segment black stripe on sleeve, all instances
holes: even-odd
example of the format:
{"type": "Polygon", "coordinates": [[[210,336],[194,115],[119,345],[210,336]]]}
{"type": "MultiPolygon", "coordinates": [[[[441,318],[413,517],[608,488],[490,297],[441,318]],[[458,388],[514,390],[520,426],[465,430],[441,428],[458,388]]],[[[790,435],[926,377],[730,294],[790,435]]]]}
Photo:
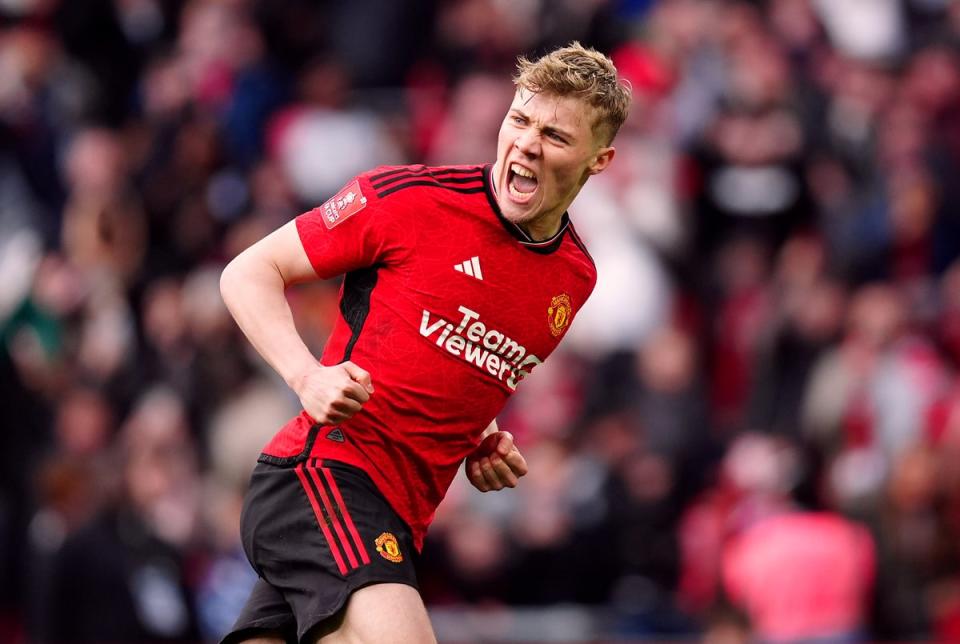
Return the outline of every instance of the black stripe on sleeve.
{"type": "Polygon", "coordinates": [[[416,180],[405,183],[398,183],[376,194],[379,198],[383,198],[399,190],[415,186],[421,186],[445,189],[463,194],[471,194],[483,192],[486,189],[482,185],[474,187],[464,187],[449,185],[432,180],[416,180]]]}
{"type": "Polygon", "coordinates": [[[482,167],[458,168],[429,167],[421,165],[415,165],[413,166],[405,166],[392,170],[370,176],[370,181],[375,184],[389,177],[400,174],[417,175],[432,175],[436,176],[452,174],[470,174],[481,173],[482,167]]]}
{"type": "Polygon", "coordinates": [[[400,168],[370,176],[371,183],[378,181],[387,177],[402,173],[415,174],[423,174],[427,169],[425,166],[419,165],[421,166],[405,166],[400,168]]]}
{"type": "Polygon", "coordinates": [[[444,184],[464,184],[474,182],[483,182],[483,177],[478,172],[475,176],[461,177],[436,177],[432,175],[413,174],[399,175],[385,180],[378,183],[372,184],[375,189],[379,189],[384,187],[410,179],[418,179],[422,180],[433,181],[444,184]]]}

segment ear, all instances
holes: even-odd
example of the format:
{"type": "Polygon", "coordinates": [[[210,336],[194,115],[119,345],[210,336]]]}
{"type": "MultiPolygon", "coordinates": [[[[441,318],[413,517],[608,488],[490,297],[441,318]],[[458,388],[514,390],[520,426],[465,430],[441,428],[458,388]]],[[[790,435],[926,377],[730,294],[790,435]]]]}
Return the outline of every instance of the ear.
{"type": "Polygon", "coordinates": [[[588,168],[588,174],[593,175],[598,174],[606,169],[612,161],[615,155],[615,148],[611,146],[601,148],[596,154],[594,161],[588,168]]]}

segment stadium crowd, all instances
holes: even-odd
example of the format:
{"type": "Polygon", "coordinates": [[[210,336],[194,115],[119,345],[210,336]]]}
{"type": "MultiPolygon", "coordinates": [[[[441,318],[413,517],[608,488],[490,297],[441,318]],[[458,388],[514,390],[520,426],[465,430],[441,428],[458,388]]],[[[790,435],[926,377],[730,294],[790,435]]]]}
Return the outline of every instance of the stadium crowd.
{"type": "MultiPolygon", "coordinates": [[[[0,1],[0,424],[0,641],[214,641],[229,628],[254,579],[238,544],[241,495],[260,448],[296,410],[297,400],[246,344],[221,303],[217,280],[226,261],[264,234],[329,197],[357,172],[382,164],[492,162],[515,56],[576,39],[610,53],[634,91],[634,110],[617,139],[614,165],[588,183],[570,213],[598,265],[599,285],[558,351],[518,391],[499,423],[515,434],[531,468],[516,490],[482,495],[458,478],[438,514],[419,566],[423,594],[430,607],[584,605],[604,611],[607,637],[785,641],[960,640],[960,8],[959,0],[113,0],[0,1]]],[[[337,282],[291,290],[295,316],[308,344],[319,352],[337,310],[337,282]]]]}

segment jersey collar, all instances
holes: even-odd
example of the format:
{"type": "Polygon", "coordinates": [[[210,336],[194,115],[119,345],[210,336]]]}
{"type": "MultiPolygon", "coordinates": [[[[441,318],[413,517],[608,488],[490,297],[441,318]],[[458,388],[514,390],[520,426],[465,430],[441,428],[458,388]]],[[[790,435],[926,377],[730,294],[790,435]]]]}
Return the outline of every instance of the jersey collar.
{"type": "Polygon", "coordinates": [[[554,252],[560,247],[565,233],[569,225],[569,215],[564,211],[558,232],[547,240],[534,240],[518,226],[504,217],[498,205],[492,179],[492,164],[483,165],[485,194],[491,207],[501,224],[509,234],[515,238],[521,245],[530,250],[542,254],[549,254],[554,252]]]}

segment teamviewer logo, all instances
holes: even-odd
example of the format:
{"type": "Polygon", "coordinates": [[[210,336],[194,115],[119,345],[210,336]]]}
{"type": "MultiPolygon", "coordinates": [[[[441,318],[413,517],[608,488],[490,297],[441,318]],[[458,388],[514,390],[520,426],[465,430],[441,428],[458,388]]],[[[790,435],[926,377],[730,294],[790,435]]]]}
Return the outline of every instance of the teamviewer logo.
{"type": "Polygon", "coordinates": [[[480,266],[479,257],[475,256],[468,260],[454,265],[454,269],[459,272],[464,273],[479,280],[483,281],[483,275],[480,266]]]}

